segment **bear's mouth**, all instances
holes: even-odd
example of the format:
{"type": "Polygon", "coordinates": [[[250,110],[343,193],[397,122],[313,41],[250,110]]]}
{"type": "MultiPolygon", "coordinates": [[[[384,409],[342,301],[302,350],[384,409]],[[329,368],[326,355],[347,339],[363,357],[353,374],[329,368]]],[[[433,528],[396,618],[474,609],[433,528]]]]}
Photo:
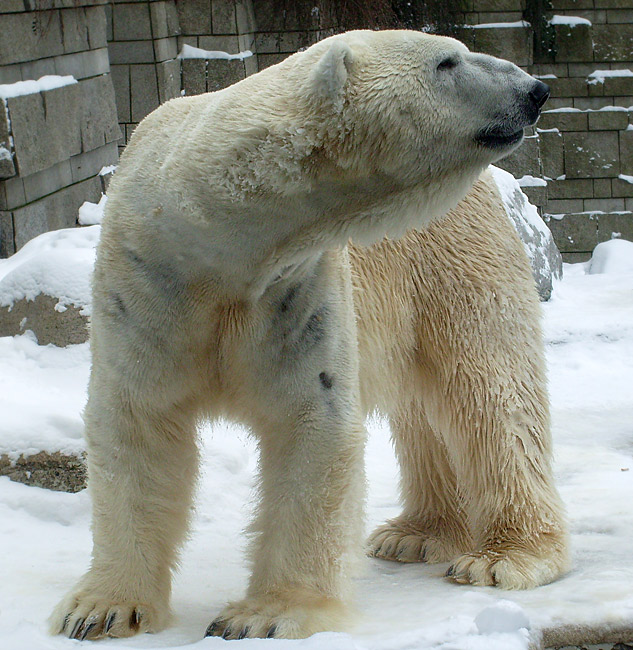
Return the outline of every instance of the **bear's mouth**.
{"type": "Polygon", "coordinates": [[[479,132],[475,139],[478,143],[489,148],[502,148],[514,145],[522,140],[524,133],[523,128],[510,133],[506,130],[498,129],[485,129],[479,132]]]}

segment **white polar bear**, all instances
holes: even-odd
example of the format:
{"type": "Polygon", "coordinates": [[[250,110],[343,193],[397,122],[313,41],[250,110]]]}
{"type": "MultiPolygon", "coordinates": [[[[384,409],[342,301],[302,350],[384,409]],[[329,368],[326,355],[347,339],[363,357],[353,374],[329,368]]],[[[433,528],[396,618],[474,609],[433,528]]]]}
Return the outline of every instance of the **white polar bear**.
{"type": "Polygon", "coordinates": [[[549,469],[549,439],[537,310],[525,256],[518,253],[516,238],[486,211],[445,252],[439,225],[429,246],[429,260],[447,259],[431,285],[418,271],[434,272],[416,237],[353,251],[356,309],[347,240],[366,244],[428,224],[459,202],[485,167],[517,145],[547,97],[547,87],[508,62],[470,52],[456,40],[406,31],[360,31],[332,37],[221,92],[169,101],[139,124],[111,184],[95,271],[92,334],[93,366],[85,415],[94,540],[92,567],[52,614],[52,630],[80,639],[158,631],[168,624],[171,575],[186,528],[198,459],[195,437],[198,418],[224,416],[247,424],[258,438],[261,452],[261,499],[252,551],[253,571],[246,598],[227,607],[209,627],[208,633],[233,638],[270,636],[297,637],[342,626],[349,602],[350,565],[360,545],[363,484],[364,415],[378,405],[391,415],[404,473],[405,514],[372,537],[375,555],[404,560],[455,560],[456,579],[513,588],[532,586],[555,578],[566,566],[564,521],[549,469]],[[518,281],[499,259],[486,272],[475,259],[494,259],[487,238],[508,253],[518,281]]]}

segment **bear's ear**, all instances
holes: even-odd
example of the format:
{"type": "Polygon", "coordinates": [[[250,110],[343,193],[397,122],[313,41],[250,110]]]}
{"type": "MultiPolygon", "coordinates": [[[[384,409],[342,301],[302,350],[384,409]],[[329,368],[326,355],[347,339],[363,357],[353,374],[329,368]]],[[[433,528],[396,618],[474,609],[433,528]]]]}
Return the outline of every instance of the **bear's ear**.
{"type": "Polygon", "coordinates": [[[334,102],[341,98],[343,89],[347,80],[353,57],[352,51],[348,44],[340,40],[335,40],[321,57],[317,63],[311,75],[311,79],[313,91],[319,96],[334,102]]]}

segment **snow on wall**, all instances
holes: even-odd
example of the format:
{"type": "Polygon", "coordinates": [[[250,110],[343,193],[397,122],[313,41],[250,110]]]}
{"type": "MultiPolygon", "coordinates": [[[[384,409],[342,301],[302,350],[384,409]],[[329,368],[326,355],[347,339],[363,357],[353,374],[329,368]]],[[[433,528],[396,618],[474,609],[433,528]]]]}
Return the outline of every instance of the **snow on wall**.
{"type": "Polygon", "coordinates": [[[58,75],[46,75],[36,80],[19,81],[11,84],[4,84],[0,85],[0,98],[6,99],[50,90],[64,86],[78,83],[76,79],[71,75],[62,76],[58,75]]]}
{"type": "Polygon", "coordinates": [[[237,54],[231,54],[221,51],[206,50],[185,44],[184,44],[180,52],[177,57],[179,59],[205,59],[210,60],[214,59],[229,60],[243,60],[254,55],[250,50],[243,51],[237,54]]]}

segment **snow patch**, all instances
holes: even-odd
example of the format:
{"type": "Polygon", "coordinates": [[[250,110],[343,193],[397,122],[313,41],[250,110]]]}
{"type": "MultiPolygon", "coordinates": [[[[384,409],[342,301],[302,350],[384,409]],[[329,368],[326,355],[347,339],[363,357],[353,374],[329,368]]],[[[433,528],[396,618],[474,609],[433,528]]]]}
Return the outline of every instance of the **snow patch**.
{"type": "Polygon", "coordinates": [[[499,28],[508,28],[529,27],[531,23],[521,20],[523,21],[509,22],[485,23],[474,25],[466,25],[466,26],[474,29],[499,28]]]}
{"type": "Polygon", "coordinates": [[[630,175],[620,174],[619,173],[618,178],[628,183],[633,184],[633,176],[630,175]]]}
{"type": "Polygon", "coordinates": [[[591,26],[592,24],[590,20],[581,17],[561,15],[554,15],[549,22],[550,25],[566,25],[571,27],[575,27],[579,25],[584,25],[591,26]]]}
{"type": "Polygon", "coordinates": [[[206,50],[185,44],[184,44],[180,52],[177,57],[179,59],[203,59],[210,60],[214,59],[229,60],[243,60],[253,55],[252,51],[248,50],[233,55],[223,51],[218,51],[206,50]]]}
{"type": "Polygon", "coordinates": [[[595,274],[633,274],[633,242],[622,239],[615,238],[608,241],[598,244],[593,251],[592,257],[587,266],[587,273],[592,275],[595,274]]]}
{"type": "Polygon", "coordinates": [[[99,224],[102,222],[105,206],[107,202],[107,196],[103,192],[100,199],[97,204],[86,201],[80,207],[78,213],[78,223],[83,226],[89,226],[99,224]]]}
{"type": "Polygon", "coordinates": [[[112,164],[114,165],[110,165],[102,167],[98,174],[99,176],[103,176],[114,173],[117,167],[117,165],[112,164]]]}
{"type": "Polygon", "coordinates": [[[522,629],[530,630],[530,622],[528,617],[519,604],[509,600],[499,600],[494,604],[482,610],[475,618],[475,624],[480,634],[507,633],[515,632],[522,629]]]}
{"type": "Polygon", "coordinates": [[[535,177],[530,175],[525,175],[520,178],[516,179],[520,187],[543,187],[547,186],[547,181],[542,178],[535,177]]]}
{"type": "Polygon", "coordinates": [[[21,81],[10,84],[6,84],[0,85],[0,98],[6,99],[50,90],[61,87],[78,83],[76,79],[71,75],[62,76],[58,75],[46,75],[36,80],[31,80],[21,81]]]}
{"type": "Polygon", "coordinates": [[[589,74],[587,78],[588,79],[587,84],[592,85],[599,83],[604,83],[605,78],[633,77],[633,72],[628,69],[623,69],[621,70],[596,70],[589,74]]]}

